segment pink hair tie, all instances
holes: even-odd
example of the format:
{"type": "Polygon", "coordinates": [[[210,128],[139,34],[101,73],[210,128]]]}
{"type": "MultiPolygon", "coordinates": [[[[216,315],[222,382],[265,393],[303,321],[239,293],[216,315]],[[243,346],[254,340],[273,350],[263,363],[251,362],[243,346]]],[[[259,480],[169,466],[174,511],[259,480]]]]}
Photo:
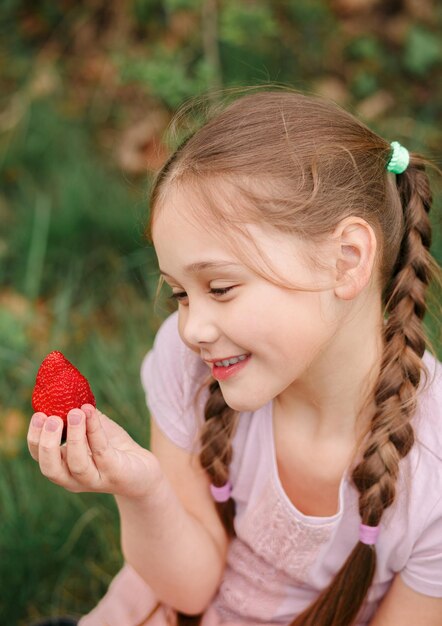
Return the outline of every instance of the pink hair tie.
{"type": "Polygon", "coordinates": [[[373,545],[376,543],[380,530],[380,526],[371,526],[365,525],[361,523],[359,529],[359,541],[367,545],[373,545]]]}
{"type": "Polygon", "coordinates": [[[210,489],[213,497],[215,501],[220,502],[225,502],[229,500],[232,489],[232,486],[229,480],[227,483],[221,487],[217,487],[210,483],[210,489]]]}

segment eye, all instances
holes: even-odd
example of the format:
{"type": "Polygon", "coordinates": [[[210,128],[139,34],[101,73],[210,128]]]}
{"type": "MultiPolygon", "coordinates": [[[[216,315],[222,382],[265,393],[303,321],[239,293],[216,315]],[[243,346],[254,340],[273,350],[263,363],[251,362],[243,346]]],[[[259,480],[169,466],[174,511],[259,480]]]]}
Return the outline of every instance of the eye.
{"type": "Polygon", "coordinates": [[[169,297],[169,299],[177,301],[180,301],[188,296],[187,295],[185,292],[180,292],[178,293],[172,293],[169,297]]]}
{"type": "MultiPolygon", "coordinates": [[[[212,288],[208,293],[213,295],[220,296],[224,295],[234,288],[234,286],[229,286],[231,287],[221,288],[212,288]]],[[[168,297],[171,299],[179,302],[188,297],[186,292],[175,292],[177,293],[173,293],[168,297]]]]}
{"type": "Polygon", "coordinates": [[[211,294],[222,296],[229,292],[230,290],[234,288],[234,286],[228,286],[230,287],[222,288],[212,288],[210,291],[211,294]]]}

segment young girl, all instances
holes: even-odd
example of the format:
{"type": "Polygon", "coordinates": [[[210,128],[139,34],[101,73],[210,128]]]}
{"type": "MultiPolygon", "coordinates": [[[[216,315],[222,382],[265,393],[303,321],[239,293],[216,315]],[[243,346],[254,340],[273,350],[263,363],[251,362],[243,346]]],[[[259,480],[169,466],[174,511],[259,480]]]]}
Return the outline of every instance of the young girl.
{"type": "Polygon", "coordinates": [[[151,452],[142,448],[117,424],[89,405],[70,412],[66,446],[60,447],[62,424],[60,417],[35,414],[29,432],[29,448],[45,477],[71,491],[100,491],[114,494],[119,508],[124,566],[100,604],[80,621],[81,626],[150,626],[201,621],[202,626],[277,624],[296,626],[442,626],[442,370],[426,339],[423,326],[427,288],[433,277],[440,281],[440,268],[430,254],[430,192],[423,159],[380,137],[336,105],[283,88],[240,96],[190,137],[174,153],[157,176],[152,194],[149,233],[158,257],[162,279],[168,283],[179,309],[166,319],[142,365],[141,376],[151,414],[151,452]]]}

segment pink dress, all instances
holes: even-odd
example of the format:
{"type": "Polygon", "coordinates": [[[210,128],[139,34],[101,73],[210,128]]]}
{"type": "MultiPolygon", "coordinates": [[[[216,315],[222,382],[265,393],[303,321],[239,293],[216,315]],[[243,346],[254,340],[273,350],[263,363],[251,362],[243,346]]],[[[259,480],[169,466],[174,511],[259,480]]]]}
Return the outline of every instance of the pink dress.
{"type": "MultiPolygon", "coordinates": [[[[274,403],[270,402],[256,411],[241,413],[233,444],[234,455],[231,467],[232,495],[236,502],[235,528],[237,536],[230,543],[225,573],[217,593],[203,617],[202,626],[237,625],[289,624],[329,583],[357,542],[359,522],[358,495],[346,472],[341,480],[338,513],[328,517],[306,516],[294,506],[284,491],[278,475],[273,432],[272,409],[274,403]]],[[[412,421],[416,436],[415,446],[402,462],[395,503],[384,514],[377,546],[378,564],[373,584],[358,618],[357,626],[366,626],[398,572],[408,587],[428,596],[442,597],[442,364],[427,351],[423,359],[430,372],[429,381],[422,377],[417,408],[412,421]]],[[[176,312],[161,325],[152,349],[142,361],[141,378],[148,406],[160,429],[178,446],[190,452],[199,453],[198,426],[203,422],[202,411],[208,392],[202,394],[196,409],[193,405],[194,393],[209,372],[207,365],[183,343],[178,333],[176,312]]],[[[175,611],[157,602],[153,592],[127,564],[114,580],[107,594],[96,608],[80,621],[80,626],[157,626],[174,623],[175,611]]]]}

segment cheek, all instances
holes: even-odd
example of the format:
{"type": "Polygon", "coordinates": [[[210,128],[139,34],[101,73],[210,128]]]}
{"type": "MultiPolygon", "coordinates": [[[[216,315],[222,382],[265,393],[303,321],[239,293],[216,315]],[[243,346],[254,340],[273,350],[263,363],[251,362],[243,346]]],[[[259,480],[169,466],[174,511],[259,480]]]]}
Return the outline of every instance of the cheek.
{"type": "Polygon", "coordinates": [[[298,292],[292,293],[276,294],[280,297],[268,298],[266,308],[250,319],[248,331],[252,337],[254,333],[261,337],[271,353],[277,352],[282,365],[299,359],[303,361],[312,359],[326,342],[335,329],[335,320],[330,317],[330,313],[325,313],[325,303],[321,301],[321,294],[315,293],[298,292]]]}
{"type": "Polygon", "coordinates": [[[336,321],[332,314],[332,309],[325,313],[324,308],[320,306],[319,298],[319,294],[314,294],[317,296],[316,303],[313,299],[307,307],[300,312],[294,319],[294,323],[286,328],[286,340],[287,350],[290,350],[295,359],[303,368],[307,367],[324,351],[325,351],[336,333],[338,328],[336,321]]]}

